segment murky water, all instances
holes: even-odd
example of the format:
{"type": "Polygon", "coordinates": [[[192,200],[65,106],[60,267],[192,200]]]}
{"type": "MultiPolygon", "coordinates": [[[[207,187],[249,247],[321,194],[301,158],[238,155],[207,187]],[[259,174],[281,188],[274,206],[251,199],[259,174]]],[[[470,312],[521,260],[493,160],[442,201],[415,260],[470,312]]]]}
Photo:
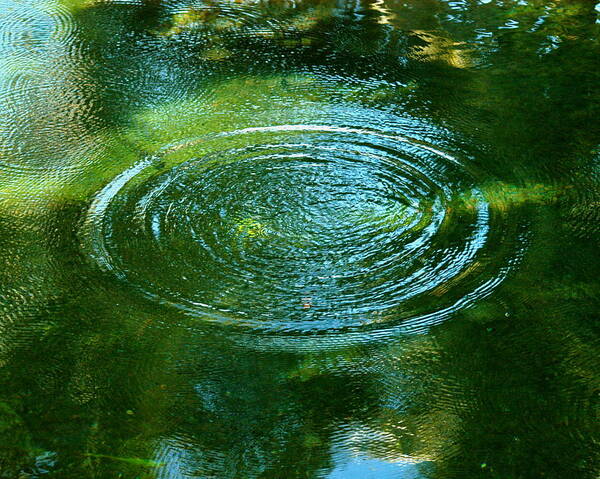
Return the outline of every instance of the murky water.
{"type": "Polygon", "coordinates": [[[332,479],[597,478],[600,470],[598,324],[600,261],[600,6],[586,0],[357,1],[0,0],[0,478],[20,478],[328,478],[332,479]]]}

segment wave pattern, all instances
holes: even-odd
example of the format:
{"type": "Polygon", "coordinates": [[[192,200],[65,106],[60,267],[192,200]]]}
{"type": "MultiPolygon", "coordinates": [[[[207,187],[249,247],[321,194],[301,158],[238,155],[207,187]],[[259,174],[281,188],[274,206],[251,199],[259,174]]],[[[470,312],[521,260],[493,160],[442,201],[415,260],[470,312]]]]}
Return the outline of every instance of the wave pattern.
{"type": "Polygon", "coordinates": [[[372,128],[311,124],[291,124],[241,129],[173,143],[121,173],[98,194],[90,208],[83,232],[85,250],[102,268],[151,299],[202,319],[272,332],[304,332],[401,328],[424,328],[441,321],[490,293],[510,269],[510,259],[489,249],[489,240],[503,229],[501,218],[490,213],[490,206],[477,186],[479,177],[454,156],[423,141],[372,128]]]}

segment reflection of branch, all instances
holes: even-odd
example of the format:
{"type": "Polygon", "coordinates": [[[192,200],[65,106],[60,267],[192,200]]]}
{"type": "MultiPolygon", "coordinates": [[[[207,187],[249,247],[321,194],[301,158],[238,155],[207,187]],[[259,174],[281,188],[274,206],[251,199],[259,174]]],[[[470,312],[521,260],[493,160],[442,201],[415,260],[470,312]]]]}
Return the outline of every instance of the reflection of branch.
{"type": "Polygon", "coordinates": [[[471,66],[472,62],[468,57],[466,51],[460,48],[465,42],[455,42],[450,39],[427,31],[419,30],[413,30],[411,33],[426,43],[426,45],[412,46],[409,56],[417,60],[426,61],[442,61],[455,68],[467,68],[471,66]]]}
{"type": "Polygon", "coordinates": [[[378,22],[380,24],[390,24],[390,21],[395,19],[396,15],[391,12],[385,5],[384,0],[375,0],[371,5],[371,9],[372,9],[383,14],[379,17],[378,22]]]}

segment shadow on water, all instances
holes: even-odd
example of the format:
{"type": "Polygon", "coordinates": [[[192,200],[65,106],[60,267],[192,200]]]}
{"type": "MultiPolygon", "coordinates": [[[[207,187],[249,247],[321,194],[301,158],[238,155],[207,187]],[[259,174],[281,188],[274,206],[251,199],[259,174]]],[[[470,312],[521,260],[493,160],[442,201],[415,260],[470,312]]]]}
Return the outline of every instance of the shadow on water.
{"type": "MultiPolygon", "coordinates": [[[[593,419],[597,405],[597,341],[592,323],[598,303],[582,285],[562,292],[558,282],[551,291],[531,283],[528,272],[493,298],[422,335],[402,337],[378,344],[358,344],[300,353],[250,347],[233,334],[201,328],[193,322],[113,293],[109,303],[106,289],[89,290],[91,277],[63,278],[63,297],[47,302],[42,314],[22,319],[10,329],[9,345],[3,346],[2,409],[5,477],[20,470],[23,477],[259,477],[369,477],[367,473],[401,477],[531,477],[579,474],[584,478],[594,466],[596,426],[593,419]],[[582,299],[588,299],[589,307],[581,308],[582,299]]],[[[49,248],[59,265],[72,261],[68,243],[49,248]]],[[[75,212],[71,208],[58,214],[59,225],[75,212]]]]}
{"type": "Polygon", "coordinates": [[[599,179],[598,16],[591,2],[301,2],[64,2],[2,2],[0,92],[2,96],[0,173],[0,478],[103,478],[595,478],[598,473],[598,260],[599,179]],[[223,132],[264,129],[223,137],[223,132]],[[196,258],[199,243],[207,253],[196,258]],[[339,254],[326,255],[319,244],[339,254]]]}

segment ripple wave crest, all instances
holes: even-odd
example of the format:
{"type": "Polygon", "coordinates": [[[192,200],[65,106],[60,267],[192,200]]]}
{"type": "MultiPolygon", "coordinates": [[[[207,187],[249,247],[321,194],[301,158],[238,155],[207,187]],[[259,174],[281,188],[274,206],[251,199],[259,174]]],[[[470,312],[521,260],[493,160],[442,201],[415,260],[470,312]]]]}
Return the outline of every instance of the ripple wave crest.
{"type": "Polygon", "coordinates": [[[380,331],[392,328],[423,330],[488,295],[500,283],[510,268],[511,258],[491,247],[503,230],[501,215],[495,215],[477,185],[481,178],[453,155],[422,141],[369,128],[312,124],[295,124],[241,129],[173,143],[148,156],[115,178],[94,198],[84,225],[84,248],[99,266],[146,297],[204,320],[271,332],[380,331]]]}

